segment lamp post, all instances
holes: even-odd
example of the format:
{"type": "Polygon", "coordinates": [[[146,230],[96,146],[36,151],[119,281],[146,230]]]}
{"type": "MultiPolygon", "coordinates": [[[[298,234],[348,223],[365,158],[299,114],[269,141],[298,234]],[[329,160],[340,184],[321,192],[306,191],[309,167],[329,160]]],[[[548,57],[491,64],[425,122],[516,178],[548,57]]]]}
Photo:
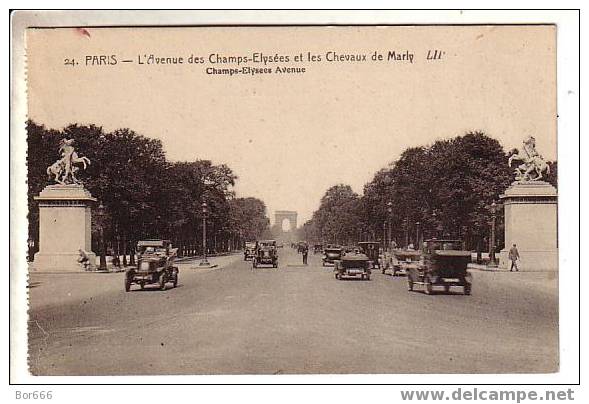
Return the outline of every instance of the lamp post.
{"type": "Polygon", "coordinates": [[[209,212],[207,203],[204,200],[201,205],[202,211],[201,209],[203,220],[203,227],[202,231],[203,243],[202,241],[203,249],[203,258],[200,263],[199,266],[210,266],[210,265],[207,259],[207,254],[206,231],[206,220],[209,212]]]}
{"type": "Polygon", "coordinates": [[[420,234],[420,223],[418,220],[415,224],[416,228],[416,248],[417,250],[421,249],[420,234]]]}
{"type": "Polygon", "coordinates": [[[493,201],[490,207],[491,219],[491,231],[489,243],[489,254],[490,260],[489,267],[497,267],[496,261],[495,252],[495,242],[496,234],[495,236],[496,228],[496,222],[497,204],[493,201]]]}
{"type": "Polygon", "coordinates": [[[98,270],[105,271],[107,270],[106,259],[106,249],[104,237],[104,231],[105,211],[105,207],[101,202],[98,208],[99,230],[99,238],[100,236],[99,243],[100,254],[99,261],[99,266],[98,270]]]}
{"type": "Polygon", "coordinates": [[[436,212],[434,211],[432,214],[433,223],[435,227],[435,238],[441,238],[441,232],[443,231],[443,227],[441,223],[438,220],[436,212]]]}
{"type": "Polygon", "coordinates": [[[390,246],[392,243],[392,227],[391,229],[392,222],[393,204],[390,200],[387,204],[387,209],[388,217],[387,215],[388,223],[388,235],[387,239],[386,250],[388,251],[390,250],[390,246]]]}
{"type": "Polygon", "coordinates": [[[407,216],[404,221],[405,235],[405,248],[408,248],[409,244],[409,219],[407,216]]]}

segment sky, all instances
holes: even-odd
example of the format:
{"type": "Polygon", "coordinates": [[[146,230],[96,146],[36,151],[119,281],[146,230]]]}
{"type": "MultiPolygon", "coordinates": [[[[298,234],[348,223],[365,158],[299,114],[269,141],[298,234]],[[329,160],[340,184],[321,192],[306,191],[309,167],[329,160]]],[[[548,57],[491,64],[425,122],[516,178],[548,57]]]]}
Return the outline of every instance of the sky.
{"type": "Polygon", "coordinates": [[[519,146],[526,135],[535,135],[538,151],[548,160],[556,160],[556,84],[555,29],[551,26],[393,26],[385,27],[290,27],[144,28],[32,29],[27,32],[28,113],[31,120],[57,130],[72,123],[96,124],[108,131],[127,127],[142,135],[161,139],[168,158],[174,161],[205,159],[228,164],[239,177],[235,190],[238,196],[261,198],[266,204],[272,221],[274,210],[293,210],[299,213],[299,225],[311,217],[325,191],[334,184],[348,183],[358,194],[378,170],[397,159],[404,149],[477,130],[499,140],[506,150],[519,146]],[[282,62],[210,63],[210,55],[251,57],[255,54],[284,57],[282,62]],[[206,68],[237,69],[242,67],[271,68],[272,74],[207,74],[206,68]],[[147,57],[183,57],[184,64],[146,64],[147,57]],[[329,61],[329,55],[366,55],[367,62],[329,61]],[[413,60],[386,61],[388,54],[394,50],[396,55],[413,54],[413,60]],[[276,67],[305,68],[305,73],[275,73],[276,67]],[[426,60],[436,49],[442,54],[442,59],[426,60]],[[188,63],[190,56],[202,57],[205,63],[188,63]],[[321,61],[307,61],[308,54],[321,56],[321,61]],[[384,61],[370,60],[375,51],[384,61]],[[302,61],[295,61],[295,55],[303,55],[302,61]]]}

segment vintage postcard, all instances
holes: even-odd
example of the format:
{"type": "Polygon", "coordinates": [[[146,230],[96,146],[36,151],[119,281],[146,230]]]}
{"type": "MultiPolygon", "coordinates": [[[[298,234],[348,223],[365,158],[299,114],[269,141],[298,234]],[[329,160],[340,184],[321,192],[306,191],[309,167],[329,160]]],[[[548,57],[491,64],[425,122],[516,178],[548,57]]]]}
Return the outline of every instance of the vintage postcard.
{"type": "Polygon", "coordinates": [[[247,375],[408,374],[551,374],[559,371],[559,246],[557,234],[559,194],[557,142],[557,26],[553,24],[433,25],[235,25],[155,26],[27,27],[25,34],[27,226],[26,267],[28,274],[27,369],[31,376],[247,375]]]}

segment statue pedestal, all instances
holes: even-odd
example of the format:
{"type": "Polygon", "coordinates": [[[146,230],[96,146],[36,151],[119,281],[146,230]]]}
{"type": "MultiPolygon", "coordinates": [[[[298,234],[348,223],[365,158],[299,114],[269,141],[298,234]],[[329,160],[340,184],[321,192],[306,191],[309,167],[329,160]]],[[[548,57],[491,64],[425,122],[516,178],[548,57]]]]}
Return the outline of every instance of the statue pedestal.
{"type": "Polygon", "coordinates": [[[505,210],[505,248],[500,253],[499,268],[509,269],[511,264],[508,258],[509,249],[516,243],[520,258],[518,264],[519,270],[532,271],[558,271],[557,220],[557,192],[553,186],[543,181],[530,181],[528,182],[514,182],[501,197],[503,201],[505,210]]]}
{"type": "Polygon", "coordinates": [[[91,206],[96,200],[82,185],[49,185],[35,198],[39,203],[39,244],[40,250],[35,255],[33,265],[33,271],[80,271],[84,269],[78,262],[80,255],[78,250],[83,249],[89,257],[91,268],[95,268],[96,255],[91,252],[91,206]]]}

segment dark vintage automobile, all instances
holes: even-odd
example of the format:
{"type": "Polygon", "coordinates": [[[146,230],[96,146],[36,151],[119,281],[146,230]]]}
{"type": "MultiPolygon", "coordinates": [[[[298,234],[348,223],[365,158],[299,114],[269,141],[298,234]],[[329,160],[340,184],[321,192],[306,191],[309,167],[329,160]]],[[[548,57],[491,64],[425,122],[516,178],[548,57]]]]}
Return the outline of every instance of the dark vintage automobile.
{"type": "Polygon", "coordinates": [[[139,284],[142,290],[146,285],[153,284],[157,284],[161,290],[166,290],[166,283],[171,282],[175,288],[178,282],[178,268],[174,265],[177,249],[173,248],[169,240],[144,240],[137,243],[137,267],[131,267],[126,271],[124,283],[125,291],[129,292],[132,284],[139,284]]]}
{"type": "Polygon", "coordinates": [[[467,270],[467,266],[471,259],[471,252],[463,250],[463,244],[461,240],[445,240],[431,239],[424,242],[422,254],[423,254],[422,264],[408,268],[408,290],[411,291],[416,284],[423,285],[426,294],[432,294],[434,286],[443,286],[445,291],[448,292],[451,286],[462,286],[465,295],[470,295],[472,287],[472,276],[467,270]]]}
{"type": "Polygon", "coordinates": [[[322,260],[322,265],[325,266],[328,264],[335,265],[336,261],[341,259],[344,254],[344,253],[341,247],[336,247],[333,246],[325,248],[324,253],[322,260]]]}
{"type": "MultiPolygon", "coordinates": [[[[392,271],[392,276],[395,276],[399,274],[407,274],[410,268],[415,268],[421,264],[422,253],[420,251],[412,249],[397,249],[393,250],[390,262],[389,267],[392,271]]],[[[383,274],[385,270],[383,267],[383,274]]]]}
{"type": "Polygon", "coordinates": [[[347,277],[352,277],[356,278],[359,277],[364,280],[370,280],[371,270],[371,265],[369,257],[364,254],[358,253],[360,254],[347,254],[339,260],[335,262],[334,273],[335,271],[335,278],[340,280],[347,277]]]}
{"type": "Polygon", "coordinates": [[[367,256],[373,268],[380,268],[381,266],[379,258],[380,258],[380,252],[379,250],[380,246],[380,242],[366,241],[364,242],[358,242],[358,246],[361,253],[367,256]]]}
{"type": "Polygon", "coordinates": [[[253,259],[255,254],[256,242],[246,242],[244,248],[244,261],[246,261],[250,259],[253,259]]]}
{"type": "Polygon", "coordinates": [[[275,268],[278,268],[278,256],[276,242],[275,240],[263,240],[257,242],[256,247],[255,253],[252,264],[253,268],[256,268],[261,265],[271,265],[275,268]]]}

